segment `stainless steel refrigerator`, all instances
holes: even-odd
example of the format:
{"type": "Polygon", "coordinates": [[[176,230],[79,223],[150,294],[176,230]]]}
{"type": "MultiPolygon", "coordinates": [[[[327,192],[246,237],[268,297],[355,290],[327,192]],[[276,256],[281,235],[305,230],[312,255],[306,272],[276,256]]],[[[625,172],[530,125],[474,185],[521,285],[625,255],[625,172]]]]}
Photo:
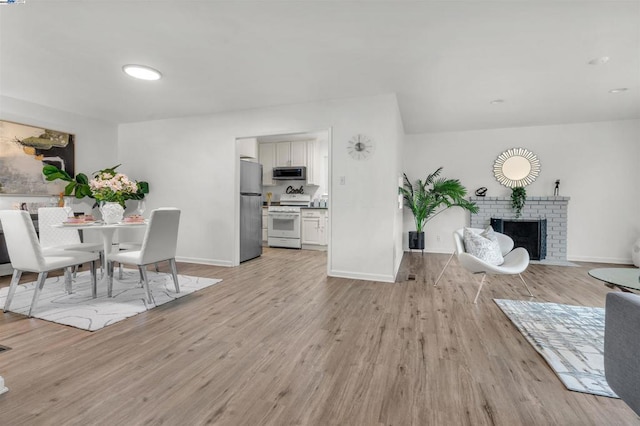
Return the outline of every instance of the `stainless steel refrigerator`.
{"type": "Polygon", "coordinates": [[[262,165],[258,163],[245,161],[240,160],[240,262],[259,257],[262,253],[262,165]]]}

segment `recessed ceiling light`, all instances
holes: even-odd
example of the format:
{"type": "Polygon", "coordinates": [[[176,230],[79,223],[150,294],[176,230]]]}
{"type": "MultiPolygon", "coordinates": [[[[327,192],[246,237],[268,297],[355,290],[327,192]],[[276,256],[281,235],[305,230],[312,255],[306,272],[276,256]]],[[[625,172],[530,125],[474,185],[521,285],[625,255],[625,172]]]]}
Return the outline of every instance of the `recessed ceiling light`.
{"type": "Polygon", "coordinates": [[[628,90],[628,88],[617,88],[609,90],[609,93],[619,93],[624,92],[628,90]]]}
{"type": "Polygon", "coordinates": [[[133,64],[129,64],[122,67],[123,71],[130,76],[138,79],[147,80],[159,80],[162,76],[160,72],[152,68],[146,66],[133,64]]]}
{"type": "Polygon", "coordinates": [[[505,100],[503,99],[495,99],[489,102],[491,104],[500,104],[505,102],[505,100]]]}
{"type": "Polygon", "coordinates": [[[601,56],[603,57],[595,58],[593,59],[588,62],[589,65],[600,65],[605,64],[611,59],[607,56],[601,56]]]}

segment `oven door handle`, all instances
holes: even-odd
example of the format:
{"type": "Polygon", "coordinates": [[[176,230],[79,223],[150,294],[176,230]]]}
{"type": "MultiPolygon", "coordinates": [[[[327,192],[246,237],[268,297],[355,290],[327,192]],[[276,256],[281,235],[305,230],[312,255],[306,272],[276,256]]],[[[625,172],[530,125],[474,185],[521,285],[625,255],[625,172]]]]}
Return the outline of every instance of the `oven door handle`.
{"type": "Polygon", "coordinates": [[[269,214],[269,217],[274,219],[285,220],[294,220],[298,217],[297,215],[277,214],[269,214]]]}

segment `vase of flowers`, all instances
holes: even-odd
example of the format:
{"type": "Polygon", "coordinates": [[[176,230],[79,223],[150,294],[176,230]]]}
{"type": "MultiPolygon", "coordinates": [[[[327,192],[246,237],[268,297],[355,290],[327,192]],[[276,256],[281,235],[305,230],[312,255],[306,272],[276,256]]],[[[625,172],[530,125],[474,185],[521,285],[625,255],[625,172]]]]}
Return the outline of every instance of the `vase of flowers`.
{"type": "Polygon", "coordinates": [[[93,196],[100,205],[100,210],[102,214],[104,222],[108,224],[115,223],[123,220],[125,204],[125,200],[130,199],[132,195],[138,191],[138,186],[136,182],[131,180],[125,175],[121,173],[117,173],[112,169],[105,169],[95,174],[93,179],[88,182],[93,196]]]}
{"type": "Polygon", "coordinates": [[[62,180],[67,182],[64,191],[64,196],[74,196],[79,199],[86,197],[93,198],[99,203],[100,201],[115,202],[120,203],[124,208],[124,202],[129,199],[138,200],[143,200],[149,192],[149,183],[142,181],[132,181],[128,179],[126,175],[114,171],[120,166],[119,164],[114,167],[103,169],[93,173],[93,179],[90,181],[86,174],[80,173],[73,177],[66,172],[52,165],[45,165],[43,168],[43,175],[47,181],[51,181],[62,180]]]}

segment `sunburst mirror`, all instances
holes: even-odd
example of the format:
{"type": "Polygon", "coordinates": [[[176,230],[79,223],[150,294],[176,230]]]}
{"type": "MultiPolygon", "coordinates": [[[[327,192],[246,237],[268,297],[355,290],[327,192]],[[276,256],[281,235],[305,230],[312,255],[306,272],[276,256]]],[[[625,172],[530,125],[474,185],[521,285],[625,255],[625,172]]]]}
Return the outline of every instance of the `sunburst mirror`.
{"type": "Polygon", "coordinates": [[[522,148],[511,148],[500,154],[495,161],[493,169],[495,178],[503,185],[511,188],[518,187],[524,187],[535,181],[539,174],[540,170],[540,162],[537,156],[529,150],[522,148]]]}

